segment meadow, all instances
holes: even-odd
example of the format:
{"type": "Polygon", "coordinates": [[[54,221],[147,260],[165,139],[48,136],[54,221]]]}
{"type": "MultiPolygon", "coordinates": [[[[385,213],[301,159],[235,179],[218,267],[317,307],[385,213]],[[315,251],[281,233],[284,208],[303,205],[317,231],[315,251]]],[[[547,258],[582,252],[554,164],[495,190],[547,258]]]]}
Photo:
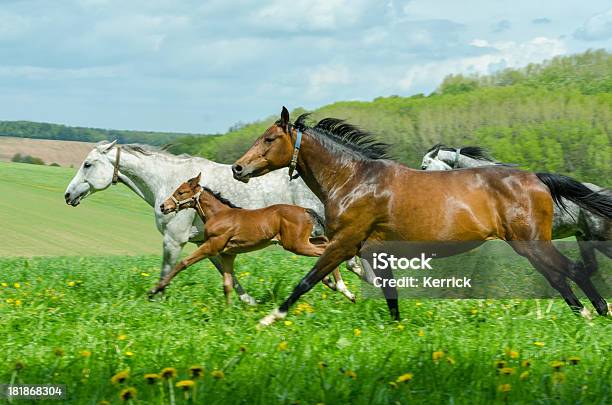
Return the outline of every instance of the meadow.
{"type": "MultiPolygon", "coordinates": [[[[3,227],[0,257],[0,382],[67,384],[68,403],[89,404],[126,402],[164,404],[198,403],[215,404],[240,403],[318,404],[355,403],[610,403],[612,374],[612,324],[609,318],[597,317],[591,321],[575,317],[561,300],[401,300],[402,322],[390,321],[384,300],[364,299],[356,276],[346,273],[345,279],[358,298],[355,304],[319,285],[299,301],[286,320],[259,331],[256,322],[282,300],[315,261],[272,248],[237,258],[236,268],[242,284],[260,303],[251,307],[236,301],[230,306],[225,306],[220,277],[208,262],[201,262],[177,277],[164,298],[148,302],[145,292],[156,283],[160,264],[159,243],[147,240],[158,238],[149,209],[121,185],[88,198],[77,208],[63,207],[62,193],[73,172],[67,169],[11,164],[0,164],[0,220],[3,227]]],[[[523,271],[520,262],[507,271],[523,271]]]]}

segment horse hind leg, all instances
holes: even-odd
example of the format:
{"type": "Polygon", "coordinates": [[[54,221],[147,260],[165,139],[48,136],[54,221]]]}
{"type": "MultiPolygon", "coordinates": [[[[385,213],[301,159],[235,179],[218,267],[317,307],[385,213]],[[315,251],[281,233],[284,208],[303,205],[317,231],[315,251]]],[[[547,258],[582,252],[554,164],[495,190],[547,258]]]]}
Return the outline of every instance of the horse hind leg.
{"type": "Polygon", "coordinates": [[[332,272],[333,275],[336,283],[337,292],[338,291],[341,293],[348,299],[352,302],[355,303],[355,295],[352,293],[350,291],[346,286],[342,278],[338,267],[336,267],[332,272]]]}
{"type": "Polygon", "coordinates": [[[513,249],[520,255],[528,259],[535,269],[543,275],[554,289],[558,291],[573,312],[585,316],[584,307],[575,295],[567,282],[566,276],[562,271],[563,267],[567,267],[566,258],[561,257],[566,260],[559,260],[560,253],[555,249],[556,254],[551,255],[548,247],[543,249],[544,243],[553,245],[549,243],[543,242],[517,241],[519,242],[509,242],[513,249]]]}

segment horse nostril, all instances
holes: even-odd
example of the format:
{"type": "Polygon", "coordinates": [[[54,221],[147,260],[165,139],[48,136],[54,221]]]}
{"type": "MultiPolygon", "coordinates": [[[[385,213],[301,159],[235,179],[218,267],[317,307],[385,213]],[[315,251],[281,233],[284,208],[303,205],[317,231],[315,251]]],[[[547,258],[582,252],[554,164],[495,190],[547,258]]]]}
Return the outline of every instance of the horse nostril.
{"type": "Polygon", "coordinates": [[[68,201],[70,197],[70,193],[68,191],[64,196],[66,201],[68,201]]]}
{"type": "Polygon", "coordinates": [[[160,211],[164,211],[164,204],[161,204],[160,207],[160,211]]]}
{"type": "Polygon", "coordinates": [[[243,167],[240,165],[236,164],[232,166],[232,169],[234,173],[239,174],[243,171],[243,167]]]}

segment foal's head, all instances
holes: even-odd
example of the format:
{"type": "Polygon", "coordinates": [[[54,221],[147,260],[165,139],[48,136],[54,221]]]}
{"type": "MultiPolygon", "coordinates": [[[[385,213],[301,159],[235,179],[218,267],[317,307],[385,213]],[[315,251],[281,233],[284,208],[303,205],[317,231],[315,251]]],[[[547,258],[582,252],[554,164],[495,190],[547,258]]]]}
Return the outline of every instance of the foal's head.
{"type": "Polygon", "coordinates": [[[249,177],[256,177],[277,169],[289,166],[291,162],[296,135],[296,130],[290,123],[289,112],[284,106],[281,113],[281,118],[270,127],[257,139],[253,145],[232,167],[234,179],[248,183],[249,177]]]}
{"type": "Polygon", "coordinates": [[[201,173],[195,177],[183,183],[175,190],[173,194],[160,205],[160,209],[163,214],[168,214],[172,212],[177,212],[183,209],[196,207],[196,200],[199,196],[199,193],[203,190],[199,183],[200,183],[201,173]]]}

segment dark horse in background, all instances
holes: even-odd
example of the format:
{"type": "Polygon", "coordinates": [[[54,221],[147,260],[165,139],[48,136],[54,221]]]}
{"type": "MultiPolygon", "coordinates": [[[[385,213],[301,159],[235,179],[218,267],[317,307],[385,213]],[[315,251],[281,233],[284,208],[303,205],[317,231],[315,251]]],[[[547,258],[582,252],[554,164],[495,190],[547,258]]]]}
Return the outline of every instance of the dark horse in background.
{"type": "MultiPolygon", "coordinates": [[[[291,177],[294,168],[324,204],[327,221],[326,233],[330,241],[326,250],[281,306],[259,322],[264,326],[286,316],[291,305],[342,262],[359,253],[362,242],[390,240],[421,241],[458,241],[475,242],[472,246],[494,239],[508,240],[515,251],[529,260],[547,279],[575,312],[586,311],[566,281],[572,279],[586,294],[600,315],[608,312],[607,303],[596,290],[581,264],[575,264],[559,252],[550,241],[554,199],[566,198],[604,217],[612,218],[612,199],[602,194],[592,192],[577,181],[561,175],[528,172],[506,167],[491,167],[450,171],[424,171],[411,169],[387,158],[387,145],[376,142],[372,135],[338,119],[325,118],[313,127],[307,126],[304,114],[291,124],[288,110],[283,107],[281,118],[261,135],[252,146],[232,167],[235,179],[244,181],[287,166],[291,177]],[[540,241],[536,243],[526,243],[522,241],[540,241]]],[[[399,319],[397,290],[384,291],[392,317],[399,319]]]]}

